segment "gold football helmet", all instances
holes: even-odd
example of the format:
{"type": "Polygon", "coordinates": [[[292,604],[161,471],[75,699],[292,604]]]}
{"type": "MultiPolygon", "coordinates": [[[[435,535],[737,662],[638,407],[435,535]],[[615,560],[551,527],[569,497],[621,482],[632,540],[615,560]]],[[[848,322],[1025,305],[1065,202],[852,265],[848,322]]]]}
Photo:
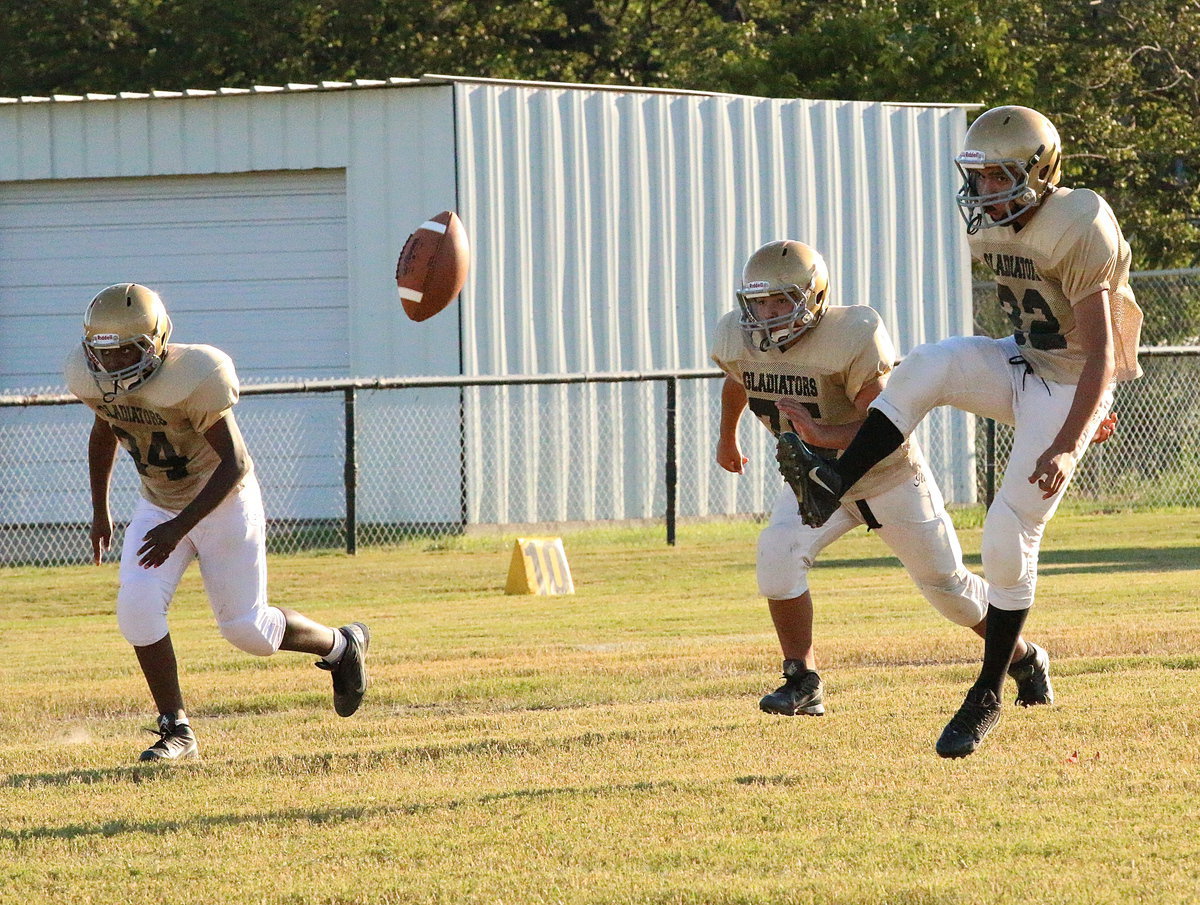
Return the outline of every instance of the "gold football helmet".
{"type": "Polygon", "coordinates": [[[107,401],[132,390],[149,379],[163,361],[172,327],[170,319],[158,294],[144,286],[134,283],[123,283],[107,287],[93,298],[85,312],[83,346],[89,369],[107,401]]]}
{"type": "Polygon", "coordinates": [[[743,269],[741,287],[735,292],[743,314],[738,324],[749,334],[763,334],[758,344],[761,350],[781,347],[815,326],[822,316],[827,304],[828,270],[822,256],[809,246],[795,240],[778,240],[762,246],[750,256],[743,269]],[[765,317],[755,308],[771,297],[780,297],[790,302],[790,309],[785,313],[765,317]]]}
{"type": "Polygon", "coordinates": [[[966,133],[963,150],[956,156],[955,162],[964,180],[955,198],[970,235],[980,230],[1009,223],[1040,202],[1044,196],[1059,180],[1061,169],[1061,142],[1055,126],[1039,112],[1023,106],[1002,106],[988,110],[976,119],[966,133]],[[1011,188],[982,195],[977,188],[979,170],[996,166],[1002,167],[1012,180],[1011,188]],[[992,219],[985,209],[1000,204],[1007,205],[1007,213],[999,219],[992,219]]]}

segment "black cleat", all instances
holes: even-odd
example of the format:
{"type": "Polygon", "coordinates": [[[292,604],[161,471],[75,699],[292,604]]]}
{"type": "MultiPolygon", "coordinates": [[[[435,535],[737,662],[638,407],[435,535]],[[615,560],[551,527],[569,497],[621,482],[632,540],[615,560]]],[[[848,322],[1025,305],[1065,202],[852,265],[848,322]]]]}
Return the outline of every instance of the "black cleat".
{"type": "Polygon", "coordinates": [[[1016,703],[1022,707],[1053,704],[1054,694],[1050,679],[1050,663],[1047,651],[1027,641],[1029,650],[1025,657],[1009,666],[1008,673],[1017,683],[1017,692],[1016,703]]]}
{"type": "Polygon", "coordinates": [[[158,717],[158,730],[145,730],[159,736],[159,740],[139,756],[140,762],[157,762],[195,758],[199,756],[197,739],[188,723],[177,724],[173,715],[163,714],[158,717]]]}
{"type": "Polygon", "coordinates": [[[958,711],[946,726],[936,744],[936,751],[942,758],[959,758],[968,756],[976,750],[986,736],[998,723],[1002,705],[991,690],[972,687],[958,711]]]}
{"type": "Polygon", "coordinates": [[[365,661],[371,635],[365,624],[356,622],[337,629],[346,638],[347,646],[340,660],[334,666],[321,659],[315,665],[332,673],[334,708],[339,716],[348,717],[358,709],[368,685],[368,678],[365,661]]]}
{"type": "Polygon", "coordinates": [[[840,495],[843,489],[841,478],[824,458],[820,456],[795,433],[787,430],[778,436],[776,457],[782,475],[797,497],[800,515],[805,524],[815,528],[824,525],[840,505],[840,495]]]}
{"type": "Polygon", "coordinates": [[[823,684],[817,672],[806,669],[802,660],[785,660],[783,670],[784,684],[775,691],[763,697],[760,701],[760,709],[764,712],[787,716],[793,716],[799,714],[818,716],[823,715],[825,711],[823,704],[823,684]]]}

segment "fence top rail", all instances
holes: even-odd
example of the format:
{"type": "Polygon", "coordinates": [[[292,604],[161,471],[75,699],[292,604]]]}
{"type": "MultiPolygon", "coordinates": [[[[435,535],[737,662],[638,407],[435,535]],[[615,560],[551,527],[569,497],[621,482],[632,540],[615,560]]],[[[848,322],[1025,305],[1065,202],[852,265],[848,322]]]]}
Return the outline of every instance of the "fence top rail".
{"type": "Polygon", "coordinates": [[[1176,268],[1172,269],[1146,270],[1135,271],[1130,274],[1130,278],[1135,280],[1142,277],[1185,276],[1200,276],[1200,268],[1176,268]]]}
{"type": "Polygon", "coordinates": [[[1138,353],[1139,357],[1159,357],[1182,356],[1196,356],[1200,355],[1200,346],[1150,346],[1148,347],[1140,347],[1138,353]]]}
{"type": "MultiPolygon", "coordinates": [[[[707,379],[725,376],[719,369],[680,369],[674,370],[529,375],[463,376],[428,376],[385,378],[325,378],[280,382],[242,384],[241,391],[242,396],[315,393],[414,388],[545,385],[660,381],[676,379],[707,379]]],[[[50,406],[76,404],[79,400],[72,394],[35,393],[22,395],[0,395],[0,407],[50,406]]],[[[1147,357],[1200,356],[1200,346],[1153,346],[1139,348],[1139,355],[1147,357]]]]}
{"type": "MultiPolygon", "coordinates": [[[[339,392],[355,390],[467,387],[484,386],[609,383],[657,381],[677,379],[705,379],[723,376],[724,372],[716,369],[681,369],[676,370],[528,375],[519,375],[375,378],[326,378],[280,382],[243,384],[240,390],[241,396],[258,395],[339,392]]],[[[77,404],[77,398],[71,394],[36,393],[24,395],[0,395],[0,407],[43,406],[77,404]]]]}
{"type": "MultiPolygon", "coordinates": [[[[1177,268],[1133,271],[1129,275],[1131,280],[1135,281],[1145,278],[1151,279],[1165,277],[1200,277],[1200,268],[1177,268]]],[[[993,286],[996,281],[988,279],[972,279],[972,287],[980,289],[993,286]]]]}

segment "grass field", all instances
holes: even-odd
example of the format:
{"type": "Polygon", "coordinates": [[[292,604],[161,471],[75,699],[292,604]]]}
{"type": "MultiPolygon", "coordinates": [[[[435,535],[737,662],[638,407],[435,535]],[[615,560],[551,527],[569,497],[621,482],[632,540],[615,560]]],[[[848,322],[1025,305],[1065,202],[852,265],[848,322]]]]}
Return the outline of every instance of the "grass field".
{"type": "MultiPolygon", "coordinates": [[[[827,688],[827,717],[785,719],[761,714],[756,699],[777,684],[779,660],[766,609],[754,590],[754,524],[684,526],[675,549],[661,544],[661,529],[571,534],[565,541],[578,592],[570,597],[505,597],[509,546],[499,538],[344,555],[272,558],[273,599],[335,624],[359,618],[372,625],[372,689],[356,717],[333,715],[325,675],[299,654],[253,659],[219,638],[193,569],[176,601],[172,628],[204,761],[167,768],[135,765],[153,717],[144,685],[111,615],[116,567],[0,570],[0,902],[7,903],[825,903],[1200,903],[1200,512],[1186,511],[1114,515],[1063,514],[1050,526],[1029,634],[1052,652],[1059,704],[1027,710],[1011,707],[978,754],[961,762],[937,759],[932,744],[975,674],[980,643],[930,612],[878,540],[857,533],[836,546],[814,574],[820,664],[827,688]]],[[[977,567],[979,528],[966,528],[962,542],[977,567]]]]}

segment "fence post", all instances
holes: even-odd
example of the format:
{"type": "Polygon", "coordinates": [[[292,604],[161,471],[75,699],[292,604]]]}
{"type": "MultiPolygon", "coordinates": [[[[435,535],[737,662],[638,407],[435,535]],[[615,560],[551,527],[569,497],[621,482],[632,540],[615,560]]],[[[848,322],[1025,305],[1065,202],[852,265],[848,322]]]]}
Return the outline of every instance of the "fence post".
{"type": "Polygon", "coordinates": [[[988,418],[986,422],[985,441],[985,461],[984,465],[985,475],[985,507],[989,509],[994,499],[995,489],[996,449],[996,427],[994,419],[988,418]]]}
{"type": "Polygon", "coordinates": [[[676,514],[678,467],[677,458],[677,420],[676,415],[677,393],[677,377],[666,378],[666,451],[665,474],[666,508],[666,542],[674,547],[676,541],[676,514]]]}
{"type": "Polygon", "coordinates": [[[459,387],[458,391],[459,403],[459,501],[460,534],[465,534],[469,518],[468,480],[467,429],[467,398],[466,387],[459,387]]]}
{"type": "Polygon", "coordinates": [[[355,419],[356,393],[355,388],[346,388],[344,392],[344,416],[345,438],[344,473],[345,508],[345,529],[346,551],[350,556],[356,554],[357,544],[357,517],[356,508],[357,474],[356,429],[355,419]]]}

